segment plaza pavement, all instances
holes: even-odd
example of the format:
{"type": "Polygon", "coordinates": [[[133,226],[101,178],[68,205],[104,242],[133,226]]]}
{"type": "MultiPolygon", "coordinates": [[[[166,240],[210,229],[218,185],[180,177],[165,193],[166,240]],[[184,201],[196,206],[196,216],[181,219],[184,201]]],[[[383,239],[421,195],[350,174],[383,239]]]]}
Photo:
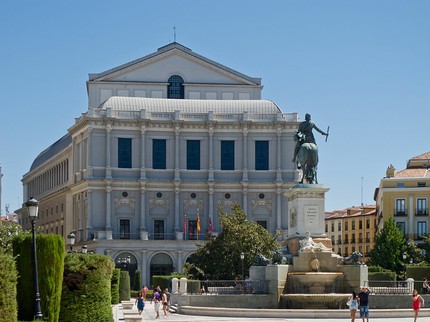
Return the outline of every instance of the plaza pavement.
{"type": "MultiPolygon", "coordinates": [[[[250,316],[246,316],[245,312],[242,317],[228,317],[214,316],[192,315],[186,315],[173,313],[166,317],[164,317],[163,311],[160,309],[160,318],[155,320],[154,306],[148,300],[145,304],[145,308],[142,314],[142,321],[152,320],[159,321],[190,322],[188,321],[215,322],[226,322],[230,321],[235,322],[245,321],[258,322],[268,321],[270,322],[274,321],[293,322],[313,322],[317,321],[326,322],[337,322],[350,321],[349,312],[348,310],[342,310],[345,314],[345,316],[341,318],[321,318],[317,317],[311,318],[290,318],[286,317],[272,318],[264,317],[266,318],[257,318],[250,316]]],[[[369,322],[409,322],[413,321],[413,312],[411,308],[410,313],[410,317],[396,317],[396,310],[391,310],[390,316],[384,317],[372,318],[372,309],[370,312],[369,322]]],[[[122,309],[121,305],[113,306],[114,322],[124,322],[122,309]]],[[[417,322],[430,322],[430,316],[422,317],[419,316],[417,322]]],[[[360,322],[362,321],[357,313],[356,322],[360,322]]],[[[133,308],[137,315],[137,309],[135,305],[133,308]]],[[[426,315],[430,315],[428,313],[427,309],[426,315]]]]}

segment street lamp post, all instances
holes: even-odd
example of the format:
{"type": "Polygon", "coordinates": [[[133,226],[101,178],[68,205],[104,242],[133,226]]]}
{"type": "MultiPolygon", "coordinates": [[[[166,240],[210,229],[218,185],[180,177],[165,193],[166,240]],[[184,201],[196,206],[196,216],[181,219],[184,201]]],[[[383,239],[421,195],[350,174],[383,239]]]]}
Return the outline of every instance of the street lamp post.
{"type": "Polygon", "coordinates": [[[403,252],[402,257],[403,257],[404,271],[404,277],[406,281],[406,260],[407,256],[406,252],[403,252]]]}
{"type": "Polygon", "coordinates": [[[242,280],[244,280],[244,258],[245,256],[243,252],[242,251],[240,255],[242,270],[242,280]]]}
{"type": "Polygon", "coordinates": [[[37,250],[35,230],[35,221],[38,215],[38,203],[37,199],[32,198],[26,202],[26,208],[27,206],[29,216],[31,220],[32,228],[32,232],[33,254],[33,271],[34,279],[35,297],[34,318],[38,320],[43,320],[43,316],[41,310],[40,298],[38,278],[37,255],[37,250]]]}
{"type": "Polygon", "coordinates": [[[70,247],[69,252],[72,253],[73,251],[73,246],[75,242],[75,234],[72,232],[70,232],[67,237],[68,238],[70,247]]]}
{"type": "Polygon", "coordinates": [[[85,243],[82,247],[82,254],[87,254],[88,250],[88,248],[86,244],[85,243]]]}

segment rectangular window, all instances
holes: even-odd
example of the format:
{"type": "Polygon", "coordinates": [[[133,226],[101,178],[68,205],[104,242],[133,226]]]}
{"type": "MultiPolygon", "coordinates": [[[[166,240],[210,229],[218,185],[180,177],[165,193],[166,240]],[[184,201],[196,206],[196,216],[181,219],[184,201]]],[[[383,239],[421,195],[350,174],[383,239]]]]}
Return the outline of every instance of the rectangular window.
{"type": "Polygon", "coordinates": [[[131,138],[118,138],[118,167],[121,168],[131,168],[132,166],[132,142],[131,138]]]}
{"type": "Polygon", "coordinates": [[[331,232],[334,232],[334,228],[335,226],[333,221],[331,224],[331,232]]]}
{"type": "Polygon", "coordinates": [[[356,242],[355,237],[355,233],[352,234],[351,243],[355,243],[356,242]]]}
{"type": "Polygon", "coordinates": [[[348,221],[345,221],[345,231],[348,231],[348,221]]]}
{"type": "Polygon", "coordinates": [[[370,229],[370,219],[367,219],[366,222],[366,229],[370,229]]]}
{"type": "Polygon", "coordinates": [[[338,222],[338,231],[341,231],[341,222],[338,222]]]}
{"type": "Polygon", "coordinates": [[[428,223],[424,221],[420,221],[418,222],[417,223],[417,233],[418,237],[425,236],[428,234],[427,224],[428,223]]]}
{"type": "Polygon", "coordinates": [[[398,215],[405,215],[406,213],[406,200],[404,199],[396,199],[395,214],[398,215]]]}
{"type": "Polygon", "coordinates": [[[427,199],[425,198],[418,198],[417,201],[417,206],[416,211],[417,209],[416,215],[427,215],[427,199]]]}
{"type": "Polygon", "coordinates": [[[126,219],[120,219],[120,239],[130,239],[130,220],[126,219]]]}
{"type": "Polygon", "coordinates": [[[359,229],[362,229],[363,228],[363,224],[362,220],[359,220],[359,229]]]}
{"type": "Polygon", "coordinates": [[[153,169],[166,169],[166,140],[164,139],[154,139],[153,142],[152,158],[153,164],[153,169]]]}
{"type": "Polygon", "coordinates": [[[269,170],[269,142],[267,141],[255,141],[255,170],[269,170]]]}
{"type": "Polygon", "coordinates": [[[164,220],[154,220],[154,240],[163,240],[165,239],[164,236],[165,231],[164,220]]]}
{"type": "Polygon", "coordinates": [[[234,170],[234,163],[235,159],[234,150],[234,141],[221,141],[221,170],[234,170]]]}
{"type": "Polygon", "coordinates": [[[355,220],[352,220],[352,230],[355,230],[355,220]]]}
{"type": "Polygon", "coordinates": [[[200,170],[200,140],[187,140],[187,169],[190,170],[200,170]]]}
{"type": "Polygon", "coordinates": [[[397,227],[401,230],[403,234],[406,234],[406,227],[405,222],[397,222],[396,225],[397,223],[397,227]]]}
{"type": "Polygon", "coordinates": [[[267,229],[267,221],[263,220],[257,220],[256,223],[266,229],[267,229]]]}
{"type": "Polygon", "coordinates": [[[344,243],[347,244],[349,243],[348,236],[348,234],[345,234],[344,239],[344,243]]]}

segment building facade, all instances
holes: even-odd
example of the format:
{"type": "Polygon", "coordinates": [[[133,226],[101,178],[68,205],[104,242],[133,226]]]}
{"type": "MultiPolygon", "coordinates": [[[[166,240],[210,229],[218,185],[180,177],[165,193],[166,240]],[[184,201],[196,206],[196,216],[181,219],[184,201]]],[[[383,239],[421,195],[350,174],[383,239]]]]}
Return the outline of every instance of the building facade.
{"type": "Polygon", "coordinates": [[[396,171],[393,165],[389,166],[386,172],[386,176],[381,179],[379,187],[375,191],[374,197],[377,205],[378,221],[378,229],[382,229],[384,221],[389,218],[393,218],[408,240],[413,240],[419,246],[422,242],[422,237],[428,235],[429,229],[429,216],[428,201],[430,197],[430,151],[409,159],[406,168],[400,171],[396,171]]]}
{"type": "Polygon", "coordinates": [[[333,251],[343,256],[348,256],[353,252],[358,251],[363,255],[362,262],[367,261],[370,251],[375,246],[376,222],[376,206],[372,205],[368,205],[364,206],[352,207],[341,210],[337,210],[332,212],[326,212],[325,225],[325,230],[328,238],[331,239],[333,247],[333,251]]]}
{"type": "MultiPolygon", "coordinates": [[[[66,236],[73,231],[78,245],[86,244],[89,250],[110,256],[122,267],[121,259],[130,258],[125,264],[130,271],[141,270],[145,283],[153,274],[167,274],[173,271],[181,272],[185,261],[197,248],[197,242],[206,239],[206,234],[219,232],[218,208],[228,212],[233,204],[239,204],[243,208],[249,219],[260,224],[273,233],[281,232],[284,237],[288,234],[288,204],[284,194],[297,180],[298,172],[292,161],[295,143],[293,136],[299,124],[298,113],[284,113],[273,101],[261,100],[261,79],[247,76],[204,57],[177,43],[172,43],[147,56],[98,74],[90,74],[87,83],[89,102],[87,111],[81,115],[69,129],[67,134],[39,155],[23,178],[24,200],[34,197],[40,201],[39,223],[41,231],[66,236]]],[[[25,225],[29,224],[23,209],[19,209],[20,221],[25,225]]]]}

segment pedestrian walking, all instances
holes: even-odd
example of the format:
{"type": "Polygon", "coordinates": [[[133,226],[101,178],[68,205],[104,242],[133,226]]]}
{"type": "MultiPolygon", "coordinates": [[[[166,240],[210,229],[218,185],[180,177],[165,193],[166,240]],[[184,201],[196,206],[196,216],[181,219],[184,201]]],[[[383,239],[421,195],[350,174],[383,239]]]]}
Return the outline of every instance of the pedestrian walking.
{"type": "Polygon", "coordinates": [[[144,302],[143,293],[141,292],[139,292],[136,299],[135,303],[137,306],[139,316],[140,314],[141,316],[143,309],[144,311],[144,302]]]}
{"type": "Polygon", "coordinates": [[[167,288],[166,287],[162,295],[162,301],[164,316],[166,316],[170,315],[169,307],[170,293],[169,293],[167,288]]]}
{"type": "Polygon", "coordinates": [[[412,300],[414,313],[414,322],[416,322],[418,317],[419,310],[420,310],[421,303],[422,301],[422,306],[424,306],[424,300],[422,296],[417,293],[419,292],[415,289],[413,292],[412,296],[412,300]]]}
{"type": "Polygon", "coordinates": [[[359,305],[359,298],[354,290],[350,296],[347,303],[350,309],[351,322],[354,322],[355,320],[356,313],[358,309],[359,305]]]}
{"type": "Polygon", "coordinates": [[[360,317],[360,319],[361,317],[363,322],[366,320],[368,322],[369,320],[369,298],[370,290],[365,286],[361,286],[361,291],[358,295],[359,301],[360,317]]]}
{"type": "Polygon", "coordinates": [[[148,290],[148,288],[145,284],[142,289],[143,300],[146,301],[146,297],[148,290]]]}
{"type": "Polygon", "coordinates": [[[156,314],[156,317],[154,318],[159,318],[159,313],[161,297],[159,292],[157,291],[159,290],[155,290],[154,295],[153,293],[153,298],[152,298],[150,303],[154,302],[154,310],[156,314]]]}

